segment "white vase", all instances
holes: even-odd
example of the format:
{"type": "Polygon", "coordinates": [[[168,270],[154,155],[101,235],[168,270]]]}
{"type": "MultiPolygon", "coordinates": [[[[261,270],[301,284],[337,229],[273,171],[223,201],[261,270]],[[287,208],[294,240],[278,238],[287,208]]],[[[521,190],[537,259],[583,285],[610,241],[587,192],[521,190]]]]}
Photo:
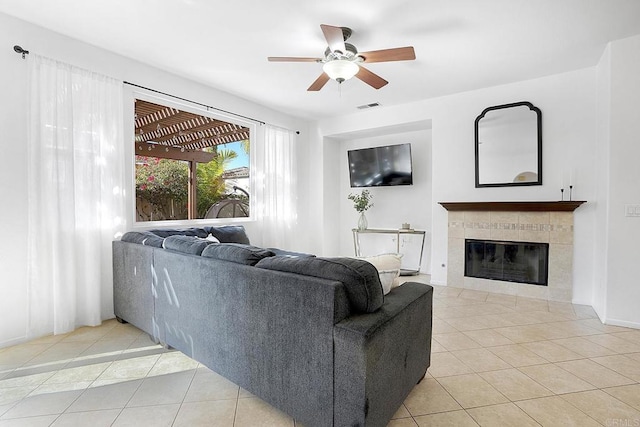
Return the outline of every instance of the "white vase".
{"type": "Polygon", "coordinates": [[[368,224],[364,211],[360,213],[360,216],[358,222],[358,229],[359,231],[363,231],[367,229],[368,225],[368,224]]]}

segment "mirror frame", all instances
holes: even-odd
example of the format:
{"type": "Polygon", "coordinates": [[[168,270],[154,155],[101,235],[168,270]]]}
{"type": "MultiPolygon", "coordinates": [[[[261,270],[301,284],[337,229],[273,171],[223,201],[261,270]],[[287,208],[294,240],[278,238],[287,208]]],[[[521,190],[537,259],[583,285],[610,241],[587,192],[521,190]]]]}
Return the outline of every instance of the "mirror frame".
{"type": "Polygon", "coordinates": [[[526,101],[494,106],[485,108],[479,116],[475,120],[475,188],[490,187],[530,186],[537,185],[542,185],[542,123],[541,110],[531,103],[526,101]],[[538,177],[537,181],[525,182],[488,183],[479,183],[479,137],[478,132],[479,122],[488,112],[496,110],[512,108],[520,106],[526,106],[532,111],[536,112],[537,122],[537,171],[538,177]]]}

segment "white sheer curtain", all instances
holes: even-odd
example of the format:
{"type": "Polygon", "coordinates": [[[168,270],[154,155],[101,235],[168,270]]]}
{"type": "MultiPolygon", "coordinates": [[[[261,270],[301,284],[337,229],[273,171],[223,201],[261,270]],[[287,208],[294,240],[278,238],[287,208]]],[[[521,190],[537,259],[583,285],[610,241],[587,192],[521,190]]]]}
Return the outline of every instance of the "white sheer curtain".
{"type": "Polygon", "coordinates": [[[259,198],[261,207],[260,212],[262,223],[263,246],[285,249],[292,249],[293,239],[293,228],[297,220],[296,159],[296,140],[294,132],[270,125],[266,125],[265,132],[264,150],[261,155],[258,185],[262,184],[259,198]]]}
{"type": "Polygon", "coordinates": [[[31,337],[68,332],[81,325],[96,325],[113,313],[112,296],[111,242],[116,232],[124,226],[123,175],[124,169],[123,146],[123,111],[122,82],[117,80],[33,54],[29,56],[28,200],[29,206],[28,252],[28,290],[29,318],[27,336],[31,337]]]}

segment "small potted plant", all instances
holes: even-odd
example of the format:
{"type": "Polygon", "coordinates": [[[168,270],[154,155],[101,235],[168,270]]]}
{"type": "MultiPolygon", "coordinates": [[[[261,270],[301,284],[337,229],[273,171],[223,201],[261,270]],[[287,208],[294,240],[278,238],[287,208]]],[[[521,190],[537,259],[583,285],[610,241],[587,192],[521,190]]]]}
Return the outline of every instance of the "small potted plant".
{"type": "Polygon", "coordinates": [[[365,211],[373,206],[372,202],[373,197],[369,191],[365,189],[359,194],[349,194],[348,199],[354,201],[354,207],[356,211],[360,213],[360,217],[358,221],[358,230],[362,231],[367,229],[368,225],[366,217],[364,214],[365,211]]]}

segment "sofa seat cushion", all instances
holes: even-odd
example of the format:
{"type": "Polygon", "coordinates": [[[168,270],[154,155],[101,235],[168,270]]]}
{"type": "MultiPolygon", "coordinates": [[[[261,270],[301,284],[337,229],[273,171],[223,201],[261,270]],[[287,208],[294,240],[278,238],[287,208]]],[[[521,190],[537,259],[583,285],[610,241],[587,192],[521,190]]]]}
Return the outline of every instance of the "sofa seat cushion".
{"type": "Polygon", "coordinates": [[[205,230],[220,241],[222,243],[238,243],[247,245],[251,244],[243,226],[239,225],[240,226],[233,226],[205,227],[205,230]]]}
{"type": "Polygon", "coordinates": [[[163,248],[174,251],[194,255],[200,255],[206,247],[216,243],[205,239],[193,236],[175,235],[165,238],[164,241],[163,248]]]}
{"type": "Polygon", "coordinates": [[[131,231],[126,233],[122,236],[121,241],[140,244],[154,247],[161,248],[163,244],[164,238],[158,236],[150,232],[146,231],[138,232],[140,231],[131,231]]]}
{"type": "Polygon", "coordinates": [[[171,236],[177,235],[188,236],[193,236],[202,238],[206,238],[209,234],[209,233],[206,229],[193,227],[194,228],[180,229],[158,229],[150,230],[150,232],[164,238],[171,236]]]}
{"type": "Polygon", "coordinates": [[[273,257],[274,253],[268,250],[261,248],[244,244],[232,243],[221,243],[206,247],[202,253],[203,257],[211,258],[228,261],[236,263],[254,266],[261,260],[268,257],[273,257]]]}
{"type": "Polygon", "coordinates": [[[262,259],[256,266],[265,269],[282,271],[343,282],[350,303],[355,311],[369,313],[374,312],[380,308],[384,301],[383,289],[376,268],[370,263],[359,259],[347,258],[301,257],[285,257],[280,256],[262,259]]]}

